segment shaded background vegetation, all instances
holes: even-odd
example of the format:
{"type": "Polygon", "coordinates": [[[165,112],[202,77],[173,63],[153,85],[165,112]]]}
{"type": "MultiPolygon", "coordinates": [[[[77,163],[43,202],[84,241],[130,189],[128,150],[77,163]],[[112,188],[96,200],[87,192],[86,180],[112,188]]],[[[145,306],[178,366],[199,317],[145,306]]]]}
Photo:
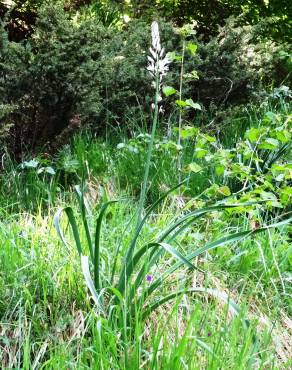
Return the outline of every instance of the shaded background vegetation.
{"type": "MultiPolygon", "coordinates": [[[[199,79],[189,81],[184,87],[184,94],[203,105],[203,111],[196,124],[205,125],[212,119],[218,128],[227,108],[231,111],[246,102],[259,99],[268,94],[270,89],[284,84],[289,85],[291,62],[288,43],[291,36],[289,22],[290,7],[288,1],[167,1],[70,1],[53,3],[42,0],[28,1],[3,1],[0,6],[1,25],[0,33],[0,137],[2,148],[6,147],[20,159],[27,153],[41,150],[54,151],[67,141],[70,135],[86,125],[102,137],[121,130],[126,133],[148,124],[150,113],[149,109],[152,93],[146,68],[146,52],[150,41],[149,23],[155,18],[160,19],[163,41],[167,50],[180,53],[182,41],[176,31],[177,27],[187,22],[195,22],[195,34],[188,38],[198,44],[197,56],[185,58],[185,72],[197,71],[199,79]]],[[[173,63],[166,82],[177,88],[179,84],[180,63],[173,63]]],[[[176,125],[177,114],[172,100],[168,99],[165,105],[166,113],[174,112],[172,125],[176,125]]],[[[189,121],[194,124],[194,118],[190,114],[189,121]]]]}

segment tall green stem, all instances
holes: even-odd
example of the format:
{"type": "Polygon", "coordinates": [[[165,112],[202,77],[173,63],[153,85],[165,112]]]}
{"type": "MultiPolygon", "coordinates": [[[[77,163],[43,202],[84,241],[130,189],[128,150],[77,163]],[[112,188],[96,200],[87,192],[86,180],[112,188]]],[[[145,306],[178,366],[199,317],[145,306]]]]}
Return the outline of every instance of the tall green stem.
{"type": "Polygon", "coordinates": [[[124,291],[126,284],[126,276],[127,262],[131,261],[136,243],[139,234],[139,230],[141,222],[144,205],[147,192],[147,187],[150,167],[156,131],[158,120],[159,106],[158,108],[159,98],[159,83],[158,62],[157,64],[157,71],[155,81],[155,105],[154,110],[152,127],[150,140],[149,142],[147,156],[144,174],[144,178],[141,192],[139,202],[137,220],[136,228],[134,237],[125,257],[123,268],[120,278],[119,283],[119,289],[122,293],[124,291]]]}
{"type": "Polygon", "coordinates": [[[159,85],[159,74],[157,73],[156,79],[155,84],[156,82],[155,105],[153,119],[151,134],[151,136],[148,147],[146,163],[145,167],[143,183],[141,192],[140,197],[138,211],[137,224],[136,228],[138,228],[142,219],[142,215],[146,196],[147,192],[147,187],[150,167],[152,154],[158,120],[158,113],[159,85]]]}
{"type": "Polygon", "coordinates": [[[148,148],[143,181],[139,202],[137,216],[137,222],[135,232],[133,238],[127,251],[123,262],[123,266],[118,285],[119,291],[123,294],[125,290],[127,282],[127,270],[132,269],[132,259],[137,240],[143,225],[143,217],[142,217],[147,191],[149,176],[152,155],[155,138],[155,135],[158,121],[160,89],[160,83],[163,76],[168,69],[169,60],[165,57],[163,60],[164,51],[161,49],[158,22],[153,22],[151,26],[152,46],[150,49],[151,56],[147,56],[150,63],[147,68],[155,79],[155,96],[153,117],[151,134],[148,148]]]}
{"type": "MultiPolygon", "coordinates": [[[[179,94],[179,99],[181,102],[182,98],[183,78],[184,71],[184,67],[185,47],[185,40],[183,40],[183,45],[181,63],[180,79],[179,94]]],[[[178,141],[178,145],[180,148],[181,142],[181,138],[182,118],[182,110],[180,107],[179,112],[179,120],[178,124],[179,124],[178,141]]],[[[182,160],[181,156],[182,157],[181,153],[179,153],[178,158],[178,166],[179,184],[181,181],[181,176],[182,160]]]]}

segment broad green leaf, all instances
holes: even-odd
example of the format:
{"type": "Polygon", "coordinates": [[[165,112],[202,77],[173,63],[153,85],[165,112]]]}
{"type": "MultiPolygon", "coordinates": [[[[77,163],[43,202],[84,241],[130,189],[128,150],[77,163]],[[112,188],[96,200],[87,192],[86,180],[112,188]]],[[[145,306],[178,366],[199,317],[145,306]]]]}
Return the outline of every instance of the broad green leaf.
{"type": "Polygon", "coordinates": [[[180,61],[182,60],[182,56],[179,55],[175,53],[177,52],[168,52],[166,55],[167,58],[172,61],[180,61]]]}
{"type": "Polygon", "coordinates": [[[164,87],[163,88],[163,92],[166,97],[170,96],[176,93],[177,91],[176,89],[170,86],[166,86],[164,87]]]}
{"type": "Polygon", "coordinates": [[[92,299],[93,299],[95,303],[98,307],[100,311],[104,312],[102,305],[101,295],[102,291],[99,295],[95,289],[94,284],[91,277],[90,273],[89,264],[89,260],[87,256],[85,256],[81,255],[81,266],[82,270],[85,280],[87,286],[90,291],[92,299]]]}
{"type": "Polygon", "coordinates": [[[286,187],[282,189],[281,188],[281,192],[285,194],[290,195],[292,196],[292,187],[290,186],[288,186],[286,187]]]}
{"type": "Polygon", "coordinates": [[[109,201],[103,205],[99,213],[96,223],[95,239],[94,248],[94,264],[93,262],[94,268],[94,285],[97,290],[101,289],[100,288],[100,241],[101,229],[102,221],[105,215],[106,209],[107,211],[108,206],[116,202],[117,201],[109,201]]]}
{"type": "Polygon", "coordinates": [[[197,49],[198,46],[195,44],[191,42],[190,41],[187,45],[186,49],[190,52],[193,57],[196,53],[197,49]]]}
{"type": "Polygon", "coordinates": [[[198,133],[198,129],[196,127],[190,126],[184,126],[183,128],[179,129],[179,132],[182,139],[190,138],[191,137],[195,137],[198,133]]]}
{"type": "Polygon", "coordinates": [[[78,199],[81,215],[82,222],[85,230],[87,241],[91,259],[94,260],[94,256],[93,245],[92,239],[88,223],[87,221],[86,212],[89,213],[89,206],[85,199],[84,194],[84,189],[78,185],[74,187],[74,189],[78,199]]]}
{"type": "Polygon", "coordinates": [[[217,191],[221,194],[223,194],[225,196],[230,196],[231,194],[230,188],[227,186],[223,186],[219,187],[217,191]]]}
{"type": "Polygon", "coordinates": [[[224,172],[225,171],[225,167],[220,165],[215,167],[215,171],[217,176],[221,176],[224,172]]]}
{"type": "Polygon", "coordinates": [[[193,102],[193,100],[191,99],[187,99],[185,102],[187,105],[188,106],[194,109],[200,110],[202,109],[200,105],[200,104],[193,102]]]}
{"type": "Polygon", "coordinates": [[[68,246],[68,243],[66,241],[61,228],[60,221],[62,212],[65,212],[68,218],[70,226],[71,226],[76,246],[77,249],[80,256],[82,253],[82,248],[78,228],[73,211],[71,207],[67,207],[58,210],[54,217],[54,225],[59,236],[65,246],[68,246]]]}
{"type": "Polygon", "coordinates": [[[252,142],[257,142],[260,137],[262,133],[262,130],[257,128],[252,128],[250,129],[246,132],[245,137],[252,142]]]}
{"type": "Polygon", "coordinates": [[[183,107],[189,107],[195,109],[200,110],[202,109],[200,105],[200,104],[193,102],[193,100],[192,99],[188,99],[184,101],[181,100],[177,100],[175,101],[178,106],[183,107]]]}
{"type": "Polygon", "coordinates": [[[187,105],[188,104],[184,101],[180,100],[176,100],[175,102],[178,106],[182,107],[186,107],[187,105]]]}
{"type": "Polygon", "coordinates": [[[216,142],[216,137],[205,134],[202,134],[202,138],[211,143],[216,142]]]}
{"type": "Polygon", "coordinates": [[[267,123],[273,122],[275,120],[276,114],[273,112],[266,112],[264,119],[264,122],[267,123]]]}
{"type": "Polygon", "coordinates": [[[291,139],[291,134],[286,130],[282,130],[284,129],[277,131],[275,133],[277,139],[283,143],[289,142],[291,139]]]}
{"type": "Polygon", "coordinates": [[[205,157],[208,153],[209,152],[205,149],[201,148],[196,148],[195,151],[195,155],[197,158],[201,158],[205,157]]]}
{"type": "Polygon", "coordinates": [[[277,201],[277,198],[275,194],[271,192],[261,191],[260,192],[261,199],[266,200],[270,200],[277,201]]]}
{"type": "Polygon", "coordinates": [[[259,145],[258,147],[261,149],[273,150],[277,148],[279,144],[279,141],[275,139],[271,138],[268,138],[260,144],[259,145]]]}
{"type": "Polygon", "coordinates": [[[282,202],[276,201],[269,201],[265,204],[267,204],[267,207],[283,208],[284,208],[282,204],[280,203],[282,202]]]}
{"type": "Polygon", "coordinates": [[[191,163],[187,166],[188,170],[193,171],[191,172],[197,173],[201,171],[202,171],[202,167],[196,163],[194,162],[192,163],[191,163]]]}

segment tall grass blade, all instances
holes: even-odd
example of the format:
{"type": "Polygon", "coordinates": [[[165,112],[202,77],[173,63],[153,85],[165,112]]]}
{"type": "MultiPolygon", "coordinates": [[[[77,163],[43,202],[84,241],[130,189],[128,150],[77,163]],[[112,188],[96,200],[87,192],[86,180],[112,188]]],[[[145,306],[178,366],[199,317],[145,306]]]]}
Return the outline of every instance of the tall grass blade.
{"type": "MultiPolygon", "coordinates": [[[[160,242],[166,239],[171,232],[173,231],[181,225],[186,221],[192,218],[192,222],[196,220],[198,218],[205,215],[205,214],[210,213],[213,211],[217,211],[227,209],[239,207],[245,207],[256,203],[254,202],[247,202],[249,203],[235,204],[222,204],[203,208],[190,212],[184,216],[175,221],[164,231],[162,233],[158,238],[160,242]]],[[[185,229],[183,228],[178,231],[175,235],[178,236],[179,233],[185,229]]],[[[171,239],[174,240],[173,236],[171,239]]]]}
{"type": "MultiPolygon", "coordinates": [[[[136,278],[135,282],[132,286],[131,291],[129,298],[130,302],[134,297],[135,293],[138,288],[141,284],[146,275],[149,270],[149,265],[148,261],[152,261],[151,266],[153,265],[153,256],[158,249],[165,251],[172,255],[173,257],[181,262],[191,269],[196,269],[196,267],[178,251],[170,245],[166,243],[150,243],[141,248],[136,254],[133,258],[133,264],[129,265],[129,269],[127,272],[127,280],[129,281],[131,276],[134,271],[134,269],[138,263],[147,251],[151,249],[151,252],[149,258],[144,260],[143,266],[141,268],[136,278]]],[[[158,254],[159,257],[162,254],[158,254]]]]}

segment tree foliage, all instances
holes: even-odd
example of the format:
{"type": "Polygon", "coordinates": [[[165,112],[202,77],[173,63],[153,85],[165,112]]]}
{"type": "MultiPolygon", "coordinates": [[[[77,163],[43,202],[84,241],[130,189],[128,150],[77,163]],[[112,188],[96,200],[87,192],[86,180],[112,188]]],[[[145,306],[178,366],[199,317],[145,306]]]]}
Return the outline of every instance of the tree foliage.
{"type": "Polygon", "coordinates": [[[232,1],[224,0],[158,0],[154,1],[148,0],[133,0],[129,2],[121,1],[116,2],[124,4],[123,9],[129,12],[134,18],[139,17],[152,17],[157,14],[180,25],[195,20],[198,24],[199,33],[203,34],[207,37],[216,34],[218,27],[224,25],[227,18],[240,16],[242,24],[255,24],[264,18],[272,18],[273,24],[269,31],[276,37],[284,37],[288,40],[291,35],[291,24],[288,22],[291,17],[291,5],[289,0],[285,0],[281,1],[277,0],[257,0],[253,1],[249,0],[234,0],[232,1]]]}

